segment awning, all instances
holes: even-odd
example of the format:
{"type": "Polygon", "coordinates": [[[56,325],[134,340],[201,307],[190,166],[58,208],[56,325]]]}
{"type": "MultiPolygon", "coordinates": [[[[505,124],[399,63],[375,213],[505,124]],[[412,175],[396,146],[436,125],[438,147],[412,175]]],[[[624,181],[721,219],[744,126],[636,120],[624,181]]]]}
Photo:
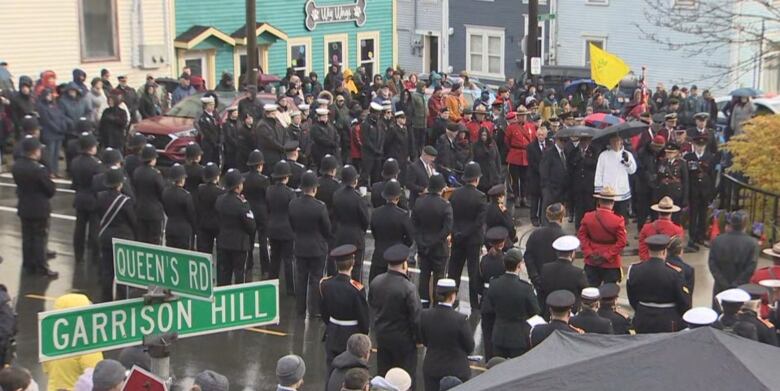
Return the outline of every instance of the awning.
{"type": "MultiPolygon", "coordinates": [[[[258,22],[256,25],[256,36],[266,35],[272,43],[278,39],[286,41],[288,37],[286,33],[266,22],[258,22]]],[[[230,35],[232,36],[236,44],[242,45],[246,45],[246,23],[230,35]]]]}
{"type": "Polygon", "coordinates": [[[191,49],[210,37],[213,37],[222,41],[234,47],[236,43],[232,37],[214,27],[209,26],[195,25],[190,28],[176,37],[174,41],[174,45],[176,48],[191,49]]]}

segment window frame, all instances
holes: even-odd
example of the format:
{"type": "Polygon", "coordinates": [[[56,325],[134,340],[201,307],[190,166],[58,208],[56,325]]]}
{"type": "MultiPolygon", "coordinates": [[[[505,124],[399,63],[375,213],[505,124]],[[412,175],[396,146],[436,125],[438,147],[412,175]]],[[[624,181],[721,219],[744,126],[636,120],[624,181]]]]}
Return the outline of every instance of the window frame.
{"type": "Polygon", "coordinates": [[[371,31],[369,32],[358,32],[356,38],[356,65],[354,69],[357,70],[363,63],[374,63],[374,75],[377,72],[382,72],[380,63],[381,58],[380,54],[381,46],[381,40],[380,42],[381,35],[379,31],[371,31]],[[374,41],[374,57],[372,61],[363,61],[362,59],[363,49],[361,43],[362,40],[367,40],[372,38],[374,41]]]}
{"type": "Polygon", "coordinates": [[[114,48],[114,55],[105,57],[88,57],[86,51],[85,45],[86,41],[85,36],[86,31],[85,30],[84,13],[85,7],[83,3],[85,0],[78,0],[77,4],[79,24],[79,37],[80,57],[81,63],[91,63],[113,61],[121,61],[121,51],[119,35],[118,17],[117,0],[108,0],[113,14],[112,33],[114,48]]]}
{"type": "Polygon", "coordinates": [[[609,4],[609,0],[585,0],[585,5],[600,6],[608,6],[609,4]]]}
{"type": "MultiPolygon", "coordinates": [[[[287,67],[292,67],[291,55],[292,53],[292,47],[297,46],[304,46],[306,49],[306,64],[304,72],[305,74],[309,74],[313,68],[312,67],[312,41],[311,37],[296,37],[294,38],[289,38],[287,41],[287,67]]],[[[297,72],[299,67],[295,67],[297,72]]]]}
{"type": "Polygon", "coordinates": [[[682,10],[694,10],[698,9],[699,5],[699,1],[697,0],[672,0],[672,7],[673,9],[682,10]]]}
{"type": "Polygon", "coordinates": [[[328,34],[323,37],[323,58],[324,74],[328,73],[330,69],[330,59],[328,53],[329,49],[328,47],[330,43],[337,42],[342,43],[342,49],[343,53],[342,56],[341,71],[349,67],[349,33],[340,33],[338,34],[328,34]]]}
{"type": "Polygon", "coordinates": [[[506,69],[505,70],[506,52],[506,33],[505,29],[501,27],[483,26],[466,25],[466,45],[465,56],[466,62],[465,67],[467,72],[472,75],[489,79],[505,79],[506,69]],[[483,45],[482,59],[483,71],[475,71],[471,69],[471,35],[482,35],[483,45]],[[489,70],[489,37],[497,37],[501,39],[500,60],[500,73],[491,73],[489,70]]]}
{"type": "Polygon", "coordinates": [[[583,34],[582,37],[583,41],[582,48],[583,46],[582,55],[582,66],[589,66],[589,62],[587,60],[589,49],[589,44],[588,46],[589,41],[602,41],[602,50],[606,51],[607,49],[608,38],[606,35],[590,34],[583,34]]]}
{"type": "MultiPolygon", "coordinates": [[[[541,51],[540,55],[542,66],[547,64],[546,54],[548,54],[545,45],[545,40],[547,33],[547,21],[537,21],[539,26],[541,27],[541,36],[537,36],[537,40],[540,41],[540,47],[541,51]]],[[[523,14],[524,20],[524,37],[528,35],[529,29],[528,30],[529,24],[528,14],[523,14]]],[[[528,44],[526,41],[526,45],[528,44]]]]}

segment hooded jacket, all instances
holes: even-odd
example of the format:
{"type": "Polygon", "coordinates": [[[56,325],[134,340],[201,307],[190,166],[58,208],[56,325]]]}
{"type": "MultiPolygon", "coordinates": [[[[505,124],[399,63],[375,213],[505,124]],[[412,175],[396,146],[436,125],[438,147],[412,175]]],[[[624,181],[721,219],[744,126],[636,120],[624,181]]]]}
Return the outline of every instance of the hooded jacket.
{"type": "Polygon", "coordinates": [[[13,96],[11,100],[11,117],[13,122],[17,129],[21,129],[21,122],[25,115],[33,113],[36,111],[35,104],[35,100],[32,95],[33,82],[31,78],[23,75],[19,79],[19,90],[13,96]],[[23,94],[20,89],[25,85],[30,88],[30,94],[23,94]]]}
{"type": "Polygon", "coordinates": [[[62,111],[68,118],[74,122],[78,121],[83,117],[89,119],[90,111],[89,103],[82,93],[82,91],[78,85],[74,82],[69,82],[65,89],[65,94],[59,98],[58,103],[62,111]],[[70,96],[66,91],[74,90],[78,93],[75,98],[70,96]]]}
{"type": "Polygon", "coordinates": [[[41,137],[45,144],[53,141],[64,140],[65,135],[73,123],[64,113],[55,101],[49,102],[44,98],[53,92],[48,89],[44,89],[41,93],[39,101],[36,107],[40,118],[41,133],[41,137]]]}
{"type": "Polygon", "coordinates": [[[340,391],[347,371],[353,368],[362,368],[369,370],[368,362],[363,358],[357,357],[348,351],[345,351],[334,358],[332,364],[332,370],[327,384],[326,391],[340,391]]]}
{"type": "Polygon", "coordinates": [[[82,97],[86,95],[89,91],[90,87],[81,80],[81,77],[84,77],[84,80],[86,80],[86,74],[82,69],[77,68],[72,71],[73,79],[73,83],[79,88],[82,97]]]}

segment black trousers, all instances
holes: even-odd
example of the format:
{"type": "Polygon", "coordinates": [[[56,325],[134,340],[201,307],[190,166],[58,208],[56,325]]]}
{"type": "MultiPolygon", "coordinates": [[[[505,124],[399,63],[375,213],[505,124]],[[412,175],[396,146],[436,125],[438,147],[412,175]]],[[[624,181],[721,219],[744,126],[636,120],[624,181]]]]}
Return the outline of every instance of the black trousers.
{"type": "Polygon", "coordinates": [[[562,192],[558,192],[548,189],[543,189],[542,194],[543,194],[542,199],[540,216],[543,223],[547,223],[546,210],[549,206],[555,203],[565,203],[565,196],[562,192]]]}
{"type": "Polygon", "coordinates": [[[298,314],[303,315],[308,311],[311,316],[319,315],[319,304],[320,300],[319,283],[323,276],[327,255],[311,257],[296,257],[296,307],[298,314]]]}
{"type": "MultiPolygon", "coordinates": [[[[458,287],[460,286],[461,279],[464,263],[466,264],[470,282],[472,281],[476,282],[477,280],[480,250],[482,243],[478,242],[470,243],[467,241],[454,241],[452,245],[451,254],[447,270],[448,278],[455,280],[458,287]]],[[[469,295],[471,307],[474,309],[479,309],[478,291],[478,287],[476,283],[469,283],[469,295]]],[[[435,287],[435,281],[433,286],[435,287]]]]}
{"type": "Polygon", "coordinates": [[[381,261],[376,258],[373,258],[370,266],[368,283],[370,284],[373,279],[377,276],[383,273],[387,272],[388,268],[386,263],[382,259],[381,261]]]}
{"type": "Polygon", "coordinates": [[[678,331],[684,328],[683,321],[675,308],[657,308],[647,307],[640,304],[636,311],[633,321],[634,328],[638,334],[647,333],[652,333],[673,332],[678,331]]]}
{"type": "Polygon", "coordinates": [[[293,250],[294,240],[285,240],[269,239],[270,245],[270,263],[268,271],[268,279],[279,279],[281,263],[284,265],[284,277],[287,295],[295,295],[295,290],[296,282],[294,278],[294,259],[293,250]]]}
{"type": "Polygon", "coordinates": [[[528,166],[522,166],[510,164],[509,163],[510,186],[510,191],[515,197],[515,203],[518,207],[521,203],[521,200],[525,198],[528,192],[527,191],[528,182],[527,173],[528,166]]]}
{"type": "Polygon", "coordinates": [[[96,256],[98,253],[98,228],[100,217],[96,212],[80,209],[76,209],[76,221],[73,236],[74,255],[77,263],[84,260],[85,248],[88,243],[90,249],[96,256]]]}
{"type": "Polygon", "coordinates": [[[504,347],[497,345],[493,346],[494,357],[502,357],[508,359],[521,356],[529,350],[526,348],[514,348],[504,347]]]}
{"type": "Polygon", "coordinates": [[[575,194],[573,198],[574,198],[574,205],[575,227],[578,230],[585,213],[591,211],[595,209],[595,201],[592,194],[575,194]]]}
{"type": "Polygon", "coordinates": [[[418,292],[423,304],[431,304],[433,298],[431,298],[431,291],[436,285],[439,279],[443,278],[447,259],[446,255],[430,255],[422,251],[418,252],[420,273],[419,279],[418,292]]]}
{"type": "MultiPolygon", "coordinates": [[[[528,194],[528,202],[529,212],[530,218],[532,222],[541,223],[542,219],[544,215],[544,211],[542,207],[543,202],[542,196],[539,190],[535,189],[528,194]]],[[[519,207],[520,205],[517,201],[514,206],[519,207]]]]}
{"type": "Polygon", "coordinates": [[[197,240],[196,247],[198,252],[202,252],[210,254],[213,254],[214,244],[220,230],[217,229],[199,228],[197,234],[197,240]]]}
{"type": "Polygon", "coordinates": [[[630,199],[622,201],[616,201],[614,204],[613,211],[617,214],[623,216],[625,223],[627,224],[630,218],[629,213],[630,206],[631,200],[630,199]]]}
{"type": "Polygon", "coordinates": [[[637,220],[637,226],[638,232],[640,232],[644,224],[649,221],[653,220],[653,213],[650,207],[652,203],[653,196],[652,195],[652,189],[646,189],[641,186],[640,185],[638,190],[634,197],[631,198],[635,200],[635,213],[637,220]]]}
{"type": "MultiPolygon", "coordinates": [[[[268,248],[267,228],[263,226],[256,226],[256,230],[255,239],[258,244],[259,248],[258,250],[260,267],[263,278],[268,278],[270,266],[270,258],[268,248]]],[[[250,272],[254,265],[254,251],[251,251],[247,266],[250,272]]]]}
{"type": "Polygon", "coordinates": [[[192,240],[191,236],[172,235],[172,234],[166,232],[166,246],[171,247],[188,250],[191,250],[192,248],[191,242],[192,240]]]}
{"type": "Polygon", "coordinates": [[[494,356],[494,350],[492,340],[492,333],[493,327],[495,323],[495,315],[491,314],[486,314],[482,313],[481,325],[483,340],[484,358],[486,362],[494,356]]]}
{"type": "Polygon", "coordinates": [[[36,272],[48,268],[46,260],[46,240],[48,233],[48,218],[40,219],[21,218],[22,236],[22,248],[23,268],[29,272],[36,272]]]}
{"type": "Polygon", "coordinates": [[[153,244],[161,244],[163,220],[155,220],[137,219],[138,227],[137,240],[143,242],[153,244]]]}
{"type": "Polygon", "coordinates": [[[245,265],[248,257],[248,251],[236,250],[218,249],[218,273],[217,282],[219,286],[234,284],[239,284],[244,282],[245,265]]]}
{"type": "Polygon", "coordinates": [[[352,279],[357,281],[362,282],[362,272],[363,262],[365,250],[365,245],[364,243],[358,246],[357,245],[357,250],[355,254],[355,259],[353,268],[351,274],[352,279]]]}
{"type": "Polygon", "coordinates": [[[618,268],[602,268],[589,265],[585,265],[584,269],[589,286],[594,287],[600,287],[602,284],[611,282],[618,283],[622,280],[622,269],[618,268]]]}
{"type": "Polygon", "coordinates": [[[379,181],[381,177],[381,171],[383,163],[382,161],[382,157],[369,156],[363,155],[361,163],[362,167],[360,178],[360,183],[366,186],[370,186],[374,183],[379,181]]]}
{"type": "MultiPolygon", "coordinates": [[[[101,260],[99,269],[101,296],[101,302],[108,302],[114,300],[113,293],[114,267],[114,259],[112,246],[101,246],[101,260]]],[[[117,290],[119,291],[119,285],[117,290]]]]}
{"type": "Polygon", "coordinates": [[[691,197],[691,200],[689,204],[689,241],[703,241],[707,239],[707,223],[708,201],[702,197],[691,197]]]}
{"type": "Polygon", "coordinates": [[[414,343],[410,341],[411,347],[406,343],[400,344],[378,344],[377,353],[377,370],[378,375],[383,376],[391,369],[395,367],[399,367],[405,370],[412,377],[412,386],[410,390],[415,390],[415,383],[417,364],[417,352],[414,343]]]}

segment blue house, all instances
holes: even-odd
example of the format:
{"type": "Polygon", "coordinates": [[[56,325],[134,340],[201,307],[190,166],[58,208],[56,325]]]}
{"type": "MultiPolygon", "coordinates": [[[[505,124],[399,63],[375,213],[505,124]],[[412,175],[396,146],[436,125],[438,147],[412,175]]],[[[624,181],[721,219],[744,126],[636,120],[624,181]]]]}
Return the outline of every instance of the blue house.
{"type": "MultiPolygon", "coordinates": [[[[383,69],[395,65],[395,0],[257,0],[256,9],[258,52],[259,64],[264,73],[283,76],[289,66],[301,75],[314,71],[323,79],[331,63],[335,62],[346,68],[355,69],[360,65],[364,65],[369,73],[381,73],[383,69]]],[[[246,71],[245,0],[225,0],[218,2],[207,0],[180,0],[175,2],[175,47],[178,70],[188,65],[195,75],[204,76],[208,87],[213,88],[224,72],[232,73],[237,84],[239,76],[246,71]]]]}

